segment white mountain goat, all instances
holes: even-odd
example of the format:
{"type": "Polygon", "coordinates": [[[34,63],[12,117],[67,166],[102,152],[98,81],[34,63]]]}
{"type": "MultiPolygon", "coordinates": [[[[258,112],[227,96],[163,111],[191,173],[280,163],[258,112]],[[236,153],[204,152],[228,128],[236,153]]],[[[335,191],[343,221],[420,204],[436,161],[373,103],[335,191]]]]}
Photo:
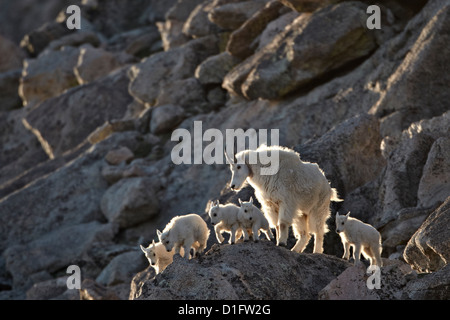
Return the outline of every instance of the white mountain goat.
{"type": "Polygon", "coordinates": [[[242,236],[241,227],[238,218],[239,207],[233,204],[229,204],[223,205],[219,204],[219,200],[217,200],[210,209],[209,214],[210,220],[211,218],[211,223],[214,227],[217,239],[220,244],[225,240],[221,233],[226,232],[231,234],[229,241],[230,244],[234,244],[236,240],[236,235],[238,240],[242,236]]]}
{"type": "MultiPolygon", "coordinates": [[[[169,253],[161,242],[155,243],[154,239],[151,244],[146,248],[144,246],[140,245],[141,250],[143,251],[150,264],[154,269],[157,275],[161,272],[169,265],[173,262],[173,258],[175,251],[173,248],[169,253]]],[[[184,255],[184,250],[182,247],[179,254],[184,255]]]]}
{"type": "Polygon", "coordinates": [[[336,214],[336,232],[340,235],[344,248],[343,258],[348,260],[350,252],[349,249],[351,245],[353,248],[353,256],[355,261],[355,265],[359,264],[361,252],[363,253],[364,257],[370,260],[370,265],[376,265],[380,267],[382,266],[381,254],[382,250],[381,237],[380,233],[372,226],[350,216],[350,211],[345,215],[336,214]]]}
{"type": "Polygon", "coordinates": [[[257,207],[253,205],[253,200],[252,196],[248,202],[244,202],[239,199],[240,207],[238,214],[238,218],[243,229],[244,237],[244,241],[249,240],[249,236],[247,230],[248,229],[252,229],[252,241],[259,241],[259,231],[262,229],[266,237],[269,241],[274,238],[268,222],[264,215],[257,207]]]}
{"type": "Polygon", "coordinates": [[[193,257],[203,252],[206,247],[210,232],[204,220],[198,214],[189,214],[182,216],[177,216],[171,219],[162,232],[157,229],[157,233],[159,240],[164,246],[169,253],[174,247],[175,253],[180,253],[180,248],[183,247],[184,251],[184,257],[189,260],[190,250],[192,247],[194,251],[193,257]]]}
{"type": "Polygon", "coordinates": [[[298,153],[290,149],[278,146],[269,147],[262,145],[256,150],[245,150],[237,153],[235,157],[237,161],[233,161],[226,152],[225,154],[232,170],[232,177],[230,185],[232,190],[239,190],[246,180],[255,190],[256,197],[262,206],[262,210],[272,227],[276,228],[277,245],[286,245],[288,234],[288,228],[292,225],[297,241],[292,251],[302,252],[311,238],[310,232],[315,235],[314,253],[323,253],[323,237],[328,230],[326,222],[330,215],[330,201],[343,201],[338,196],[336,190],[331,187],[324,174],[317,164],[302,161],[298,153]],[[277,153],[278,171],[267,174],[267,161],[260,161],[268,158],[270,152],[272,160],[277,153]]]}

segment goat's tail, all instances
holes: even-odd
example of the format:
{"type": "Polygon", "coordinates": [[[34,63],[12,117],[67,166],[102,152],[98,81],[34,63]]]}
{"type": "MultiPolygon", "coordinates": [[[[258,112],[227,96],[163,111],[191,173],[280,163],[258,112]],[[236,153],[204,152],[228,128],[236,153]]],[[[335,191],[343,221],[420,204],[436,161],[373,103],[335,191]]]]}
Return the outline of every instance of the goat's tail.
{"type": "Polygon", "coordinates": [[[341,199],[340,199],[336,189],[335,188],[331,188],[332,193],[331,194],[331,201],[337,202],[341,202],[345,200],[341,199]]]}

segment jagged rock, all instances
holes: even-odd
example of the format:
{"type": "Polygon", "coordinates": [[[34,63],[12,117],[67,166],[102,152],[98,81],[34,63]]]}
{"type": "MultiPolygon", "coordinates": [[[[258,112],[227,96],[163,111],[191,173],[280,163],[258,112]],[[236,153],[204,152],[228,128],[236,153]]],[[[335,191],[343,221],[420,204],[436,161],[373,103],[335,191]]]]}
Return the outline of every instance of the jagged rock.
{"type": "Polygon", "coordinates": [[[222,84],[223,79],[230,70],[242,60],[233,56],[227,52],[223,52],[219,54],[209,57],[198,66],[195,72],[195,77],[199,80],[201,84],[205,85],[210,84],[222,84]]]}
{"type": "Polygon", "coordinates": [[[208,15],[208,19],[221,28],[225,30],[234,30],[238,28],[254,14],[267,4],[267,0],[253,0],[251,1],[243,1],[235,3],[228,3],[214,7],[209,11],[208,15]]]}
{"type": "Polygon", "coordinates": [[[22,59],[24,58],[24,54],[17,45],[7,38],[1,35],[0,36],[0,55],[2,58],[0,62],[0,73],[15,69],[22,67],[22,59]]]}
{"type": "Polygon", "coordinates": [[[125,67],[114,72],[108,76],[88,84],[74,88],[57,97],[47,100],[31,111],[26,118],[27,123],[33,132],[37,135],[50,158],[60,155],[82,143],[95,129],[106,121],[115,119],[119,119],[125,114],[127,106],[132,100],[127,89],[128,80],[125,67]],[[45,117],[51,113],[52,117],[45,117]]]}
{"type": "Polygon", "coordinates": [[[434,209],[425,209],[414,207],[416,208],[407,208],[401,209],[398,213],[398,218],[388,223],[379,230],[382,236],[383,251],[383,255],[388,256],[396,251],[399,246],[405,246],[413,235],[433,210],[434,209]]]}
{"type": "Polygon", "coordinates": [[[130,55],[141,58],[148,56],[163,49],[160,34],[157,27],[153,25],[147,26],[117,34],[110,38],[107,43],[107,50],[114,52],[124,52],[130,55]]]}
{"type": "Polygon", "coordinates": [[[113,185],[106,191],[101,200],[101,209],[108,221],[118,224],[120,228],[126,228],[147,220],[156,216],[159,212],[159,203],[158,198],[154,197],[158,184],[152,179],[148,177],[136,177],[132,178],[123,179],[113,185]]]}
{"type": "Polygon", "coordinates": [[[49,43],[45,50],[60,50],[62,47],[67,46],[78,47],[82,45],[87,44],[97,47],[101,44],[101,41],[96,33],[91,31],[86,31],[84,32],[79,32],[71,33],[53,41],[49,43]]]}
{"type": "Polygon", "coordinates": [[[208,19],[208,13],[213,9],[215,5],[214,0],[207,0],[196,6],[196,7],[190,14],[188,18],[184,24],[182,30],[184,34],[190,37],[197,38],[220,32],[221,30],[219,27],[208,19]]]}
{"type": "Polygon", "coordinates": [[[450,257],[450,197],[448,197],[444,203],[432,213],[428,217],[425,221],[411,238],[406,247],[403,255],[406,261],[414,268],[422,272],[430,272],[439,270],[448,264],[450,257]]]}
{"type": "Polygon", "coordinates": [[[386,163],[379,150],[380,139],[378,118],[367,115],[360,115],[345,121],[316,140],[306,143],[295,148],[299,153],[303,160],[318,163],[328,179],[332,182],[332,186],[337,188],[338,192],[343,196],[353,190],[376,178],[386,163]]]}
{"type": "Polygon", "coordinates": [[[376,48],[375,37],[361,24],[367,17],[364,10],[366,6],[357,2],[347,2],[326,8],[308,17],[302,15],[291,23],[281,35],[263,49],[237,66],[225,77],[223,85],[229,92],[250,99],[262,98],[267,99],[278,99],[316,80],[326,73],[339,68],[350,62],[362,57],[366,56],[376,48]],[[337,28],[336,21],[340,21],[337,28]]]}
{"type": "Polygon", "coordinates": [[[123,162],[127,162],[133,159],[134,158],[134,154],[129,148],[125,147],[119,147],[121,148],[111,150],[106,154],[105,159],[108,163],[114,165],[118,165],[123,162]]]}
{"type": "Polygon", "coordinates": [[[126,146],[135,153],[142,144],[139,140],[140,134],[131,131],[129,132],[117,133],[84,152],[66,165],[46,174],[45,179],[38,179],[28,185],[24,188],[0,200],[0,244],[0,251],[16,243],[20,240],[20,243],[28,243],[58,229],[81,224],[96,220],[104,220],[100,206],[100,199],[108,188],[108,183],[101,177],[101,169],[104,164],[104,157],[108,151],[119,146],[126,146]]]}
{"type": "Polygon", "coordinates": [[[283,6],[278,1],[274,0],[270,2],[263,8],[250,18],[241,26],[231,34],[226,49],[231,54],[242,59],[246,58],[255,52],[255,47],[254,40],[261,34],[268,24],[271,21],[277,18],[282,11],[283,6]]]}
{"type": "Polygon", "coordinates": [[[6,263],[6,269],[12,274],[14,287],[28,287],[30,284],[29,276],[44,270],[50,272],[54,272],[62,268],[66,268],[70,265],[83,260],[83,256],[93,245],[97,241],[110,241],[116,232],[114,227],[110,224],[102,224],[97,221],[62,227],[50,232],[35,240],[25,244],[17,244],[9,246],[4,252],[6,263]],[[27,252],[26,256],[22,252],[27,252]]]}
{"type": "Polygon", "coordinates": [[[130,297],[140,300],[169,299],[273,299],[317,299],[319,291],[350,265],[339,258],[322,254],[299,254],[277,246],[273,242],[263,241],[256,243],[251,242],[232,245],[214,245],[205,255],[198,259],[187,260],[176,255],[172,264],[167,267],[164,272],[149,280],[145,279],[135,287],[135,291],[130,293],[130,297]],[[136,292],[140,293],[139,297],[136,292]]]}
{"type": "Polygon", "coordinates": [[[450,53],[450,49],[447,44],[450,40],[450,34],[446,31],[450,30],[450,5],[441,5],[439,1],[427,6],[418,17],[434,13],[433,19],[421,20],[422,24],[418,30],[421,30],[415,42],[405,54],[403,61],[395,70],[387,81],[387,86],[381,90],[381,96],[378,102],[369,111],[380,116],[385,116],[397,110],[396,120],[398,124],[395,128],[399,134],[412,123],[422,119],[426,119],[440,115],[448,110],[448,102],[450,98],[450,91],[445,89],[450,81],[450,75],[440,72],[448,63],[447,57],[450,53]],[[440,74],[439,78],[435,74],[440,74]]]}
{"type": "Polygon", "coordinates": [[[51,42],[73,32],[73,31],[66,27],[65,23],[55,22],[50,22],[52,23],[47,23],[35,30],[26,35],[22,40],[20,44],[22,48],[26,49],[32,56],[38,56],[47,46],[51,42]]]}
{"type": "Polygon", "coordinates": [[[35,165],[48,159],[47,155],[42,148],[37,138],[31,132],[26,129],[22,123],[22,119],[27,114],[23,108],[7,112],[0,113],[0,185],[2,185],[35,165]]]}
{"type": "Polygon", "coordinates": [[[122,65],[113,54],[100,48],[94,48],[90,46],[84,46],[80,51],[77,63],[74,69],[74,73],[76,77],[79,84],[85,84],[93,81],[107,75],[116,69],[122,66],[122,65]]]}
{"type": "Polygon", "coordinates": [[[110,263],[106,266],[96,279],[96,282],[102,285],[109,286],[115,285],[121,283],[125,283],[129,284],[136,273],[146,268],[148,264],[148,261],[142,253],[142,251],[135,250],[123,253],[119,255],[112,259],[110,263]]]}
{"type": "Polygon", "coordinates": [[[343,0],[277,0],[279,1],[284,5],[290,8],[299,12],[311,12],[316,10],[341,1],[343,0]]]}
{"type": "Polygon", "coordinates": [[[121,300],[114,291],[98,283],[91,279],[84,279],[81,285],[80,294],[80,300],[121,300]]]}
{"type": "Polygon", "coordinates": [[[450,135],[439,138],[434,142],[428,154],[427,160],[423,168],[422,176],[420,180],[417,194],[418,204],[423,207],[429,207],[434,205],[438,202],[443,201],[450,193],[450,135]]]}
{"type": "Polygon", "coordinates": [[[35,59],[29,59],[25,60],[23,73],[19,89],[19,93],[22,98],[24,105],[29,106],[35,105],[49,98],[54,97],[62,93],[66,90],[79,84],[72,69],[77,65],[79,49],[72,47],[64,47],[57,51],[47,51],[40,55],[35,59]]]}
{"type": "Polygon", "coordinates": [[[184,109],[181,107],[176,105],[168,104],[169,105],[164,105],[156,107],[153,111],[150,125],[150,129],[153,134],[158,134],[162,133],[167,132],[173,129],[183,120],[184,114],[184,109]]]}
{"type": "Polygon", "coordinates": [[[163,89],[175,81],[193,77],[196,67],[205,59],[209,56],[218,53],[218,38],[214,36],[210,36],[190,41],[184,45],[165,52],[156,53],[138,64],[131,67],[129,74],[130,80],[129,91],[132,96],[139,101],[153,105],[157,102],[157,98],[163,89]]]}
{"type": "Polygon", "coordinates": [[[403,294],[402,299],[425,300],[450,300],[450,294],[448,289],[450,285],[450,265],[447,265],[441,269],[437,271],[423,276],[419,278],[414,281],[410,281],[407,285],[405,289],[403,294]]]}
{"type": "Polygon", "coordinates": [[[408,282],[412,280],[416,279],[416,274],[408,265],[400,261],[393,261],[383,260],[384,264],[380,271],[380,288],[368,289],[367,281],[372,281],[372,285],[376,281],[368,278],[375,273],[372,271],[367,273],[367,268],[363,263],[358,266],[352,266],[348,268],[319,292],[319,299],[324,300],[398,300],[403,299],[403,293],[408,282]]]}
{"type": "MultiPolygon", "coordinates": [[[[174,82],[170,83],[163,87],[161,89],[156,100],[155,106],[172,105],[176,105],[181,107],[187,111],[190,111],[200,109],[205,103],[205,89],[199,81],[195,77],[191,77],[186,79],[176,80],[174,82]]],[[[177,115],[180,116],[180,112],[176,112],[177,115]]],[[[173,117],[176,117],[175,113],[173,117]]],[[[169,124],[170,127],[173,124],[169,124]]]]}
{"type": "Polygon", "coordinates": [[[7,72],[0,73],[0,91],[3,93],[0,97],[0,112],[7,111],[18,108],[22,106],[22,101],[18,93],[18,87],[20,82],[21,74],[21,69],[14,69],[16,70],[11,70],[7,72]]]}

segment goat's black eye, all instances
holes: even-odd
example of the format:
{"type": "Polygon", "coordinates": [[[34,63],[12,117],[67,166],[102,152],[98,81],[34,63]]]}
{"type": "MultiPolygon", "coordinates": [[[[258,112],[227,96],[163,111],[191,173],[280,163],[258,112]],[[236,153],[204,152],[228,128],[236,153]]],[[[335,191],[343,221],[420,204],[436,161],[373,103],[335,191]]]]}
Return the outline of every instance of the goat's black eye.
{"type": "Polygon", "coordinates": [[[247,210],[244,210],[245,213],[247,213],[247,210]]]}
{"type": "Polygon", "coordinates": [[[344,222],[342,222],[341,225],[344,225],[344,222]]]}
{"type": "Polygon", "coordinates": [[[169,244],[169,240],[168,241],[167,239],[166,244],[169,244]]]}
{"type": "Polygon", "coordinates": [[[242,167],[239,165],[238,164],[237,169],[240,169],[242,167]]]}
{"type": "Polygon", "coordinates": [[[217,215],[218,214],[213,214],[213,217],[216,217],[217,215]]]}

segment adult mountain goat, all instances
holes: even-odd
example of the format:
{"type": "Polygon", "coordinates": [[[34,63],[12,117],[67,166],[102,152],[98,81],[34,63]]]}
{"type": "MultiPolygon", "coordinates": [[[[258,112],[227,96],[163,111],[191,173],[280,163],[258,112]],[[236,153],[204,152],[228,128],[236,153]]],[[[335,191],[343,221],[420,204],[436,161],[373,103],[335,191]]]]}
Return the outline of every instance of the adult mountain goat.
{"type": "Polygon", "coordinates": [[[262,210],[272,227],[276,229],[277,245],[286,245],[289,226],[292,226],[297,242],[291,251],[302,252],[311,238],[310,234],[314,234],[314,253],[323,253],[323,237],[328,230],[326,222],[330,215],[330,201],[343,201],[338,196],[336,190],[331,187],[324,174],[317,164],[302,161],[298,153],[290,149],[279,146],[267,146],[263,145],[256,150],[245,150],[236,154],[234,161],[225,153],[232,172],[232,177],[230,185],[232,190],[239,190],[246,180],[255,190],[255,195],[262,206],[262,210]],[[263,169],[268,167],[267,161],[260,161],[267,158],[268,152],[272,153],[270,159],[278,159],[278,171],[268,175],[263,169]],[[274,152],[278,153],[278,157],[274,157],[274,152]]]}

